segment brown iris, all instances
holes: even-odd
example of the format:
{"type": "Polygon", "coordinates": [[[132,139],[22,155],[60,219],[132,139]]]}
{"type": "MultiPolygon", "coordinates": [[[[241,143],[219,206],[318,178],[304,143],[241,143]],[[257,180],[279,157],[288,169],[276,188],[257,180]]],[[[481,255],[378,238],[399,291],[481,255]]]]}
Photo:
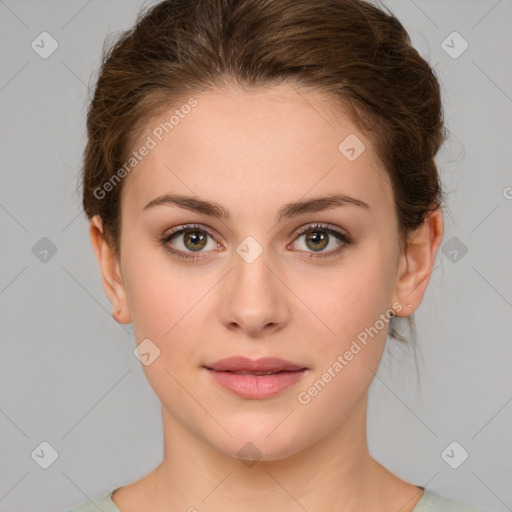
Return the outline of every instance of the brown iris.
{"type": "Polygon", "coordinates": [[[192,251],[199,250],[203,249],[206,244],[207,235],[200,231],[194,230],[184,231],[184,243],[187,248],[192,251]]]}
{"type": "Polygon", "coordinates": [[[324,249],[327,244],[328,240],[328,236],[325,232],[317,231],[312,231],[306,234],[306,244],[313,240],[313,247],[309,247],[315,250],[320,250],[324,249]]]}

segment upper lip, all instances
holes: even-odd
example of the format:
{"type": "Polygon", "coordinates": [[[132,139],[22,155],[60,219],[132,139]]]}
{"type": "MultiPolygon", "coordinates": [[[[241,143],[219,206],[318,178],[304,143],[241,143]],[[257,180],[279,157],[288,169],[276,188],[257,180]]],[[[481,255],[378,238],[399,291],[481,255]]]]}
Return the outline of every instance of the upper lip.
{"type": "Polygon", "coordinates": [[[205,365],[206,368],[218,371],[228,371],[235,372],[239,371],[252,372],[263,372],[294,371],[303,370],[307,368],[282,359],[274,357],[265,357],[255,360],[240,356],[236,356],[222,359],[210,365],[205,365]]]}

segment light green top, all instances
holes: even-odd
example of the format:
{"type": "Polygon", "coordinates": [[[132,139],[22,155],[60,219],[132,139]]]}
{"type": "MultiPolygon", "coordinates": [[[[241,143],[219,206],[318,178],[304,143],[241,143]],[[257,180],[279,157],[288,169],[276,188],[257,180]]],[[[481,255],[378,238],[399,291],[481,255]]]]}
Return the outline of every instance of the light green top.
{"type": "MultiPolygon", "coordinates": [[[[443,497],[432,490],[424,488],[424,494],[417,503],[412,512],[486,512],[473,507],[467,504],[447,498],[443,497]]],[[[96,504],[88,502],[68,512],[122,512],[111,499],[112,494],[118,489],[116,488],[103,497],[95,501],[96,504]]]]}

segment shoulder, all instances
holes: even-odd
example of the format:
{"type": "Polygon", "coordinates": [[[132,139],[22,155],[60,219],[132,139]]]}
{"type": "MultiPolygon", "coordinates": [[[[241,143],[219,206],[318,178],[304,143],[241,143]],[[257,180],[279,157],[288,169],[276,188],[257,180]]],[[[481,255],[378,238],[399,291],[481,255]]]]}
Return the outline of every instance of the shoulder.
{"type": "Polygon", "coordinates": [[[423,495],[416,505],[412,512],[487,512],[462,502],[458,501],[442,496],[431,489],[425,488],[423,495]]]}
{"type": "Polygon", "coordinates": [[[77,507],[67,512],[98,512],[99,509],[103,512],[121,512],[119,508],[115,504],[111,498],[113,492],[118,489],[113,489],[105,495],[100,498],[84,503],[77,507]]]}

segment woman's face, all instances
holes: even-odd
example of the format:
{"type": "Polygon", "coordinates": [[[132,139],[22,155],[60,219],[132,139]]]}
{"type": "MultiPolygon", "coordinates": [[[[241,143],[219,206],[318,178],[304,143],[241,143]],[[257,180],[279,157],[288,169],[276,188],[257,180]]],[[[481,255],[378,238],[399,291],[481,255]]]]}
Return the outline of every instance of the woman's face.
{"type": "Polygon", "coordinates": [[[180,110],[179,122],[159,139],[158,123],[168,121],[177,106],[149,126],[136,150],[151,137],[155,143],[123,183],[120,270],[137,345],[144,341],[144,371],[167,416],[199,438],[233,457],[250,441],[265,460],[287,457],[332,434],[337,435],[362,420],[367,391],[381,359],[393,306],[400,311],[396,286],[400,260],[397,225],[392,189],[368,139],[340,114],[335,120],[329,98],[286,85],[252,92],[215,91],[196,95],[197,106],[180,110]],[[222,374],[237,386],[250,388],[244,397],[222,386],[211,369],[215,362],[235,355],[250,358],[277,357],[307,370],[271,376],[222,374]],[[165,195],[184,196],[189,202],[188,209],[169,202],[149,203],[165,195]],[[348,196],[355,201],[312,203],[307,207],[285,206],[335,196],[348,196]],[[209,214],[205,208],[192,209],[201,202],[213,203],[227,213],[226,217],[209,214]],[[163,243],[161,239],[185,225],[190,229],[163,243]],[[260,379],[257,391],[249,387],[260,379]],[[289,385],[279,391],[283,381],[289,385]]]}

